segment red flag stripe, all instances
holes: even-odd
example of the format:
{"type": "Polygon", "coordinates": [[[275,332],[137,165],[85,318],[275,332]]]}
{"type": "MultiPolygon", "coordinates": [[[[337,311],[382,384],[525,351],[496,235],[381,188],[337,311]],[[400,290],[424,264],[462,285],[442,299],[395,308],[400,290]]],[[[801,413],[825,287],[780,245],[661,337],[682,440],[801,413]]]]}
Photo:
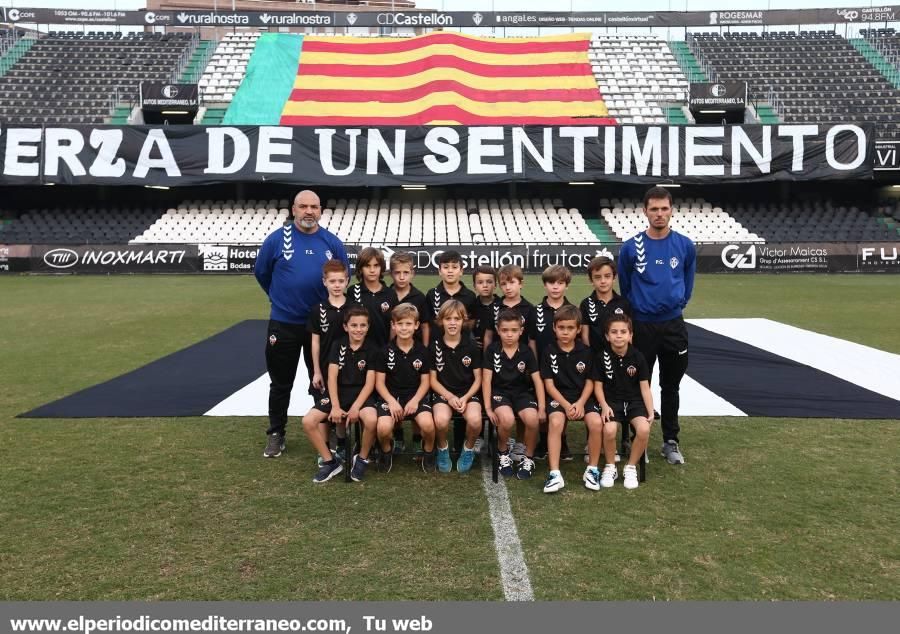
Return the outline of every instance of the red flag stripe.
{"type": "Polygon", "coordinates": [[[409,89],[377,91],[361,90],[338,90],[294,89],[290,97],[291,102],[315,101],[320,102],[358,102],[403,103],[416,100],[437,92],[453,92],[463,97],[487,103],[512,102],[559,101],[557,102],[593,101],[601,98],[598,89],[507,90],[490,91],[474,88],[452,80],[438,80],[409,89]]]}
{"type": "Polygon", "coordinates": [[[396,40],[387,42],[380,41],[368,42],[362,41],[354,43],[305,39],[302,48],[303,52],[355,53],[362,54],[394,53],[412,51],[434,44],[452,44],[475,52],[510,54],[522,54],[587,51],[588,39],[566,41],[548,42],[533,41],[529,42],[506,42],[501,40],[489,41],[464,37],[450,33],[441,33],[429,36],[427,40],[416,38],[396,40]]]}
{"type": "Polygon", "coordinates": [[[482,64],[452,56],[434,56],[418,61],[386,66],[365,66],[342,64],[302,64],[302,55],[297,76],[312,75],[320,75],[350,77],[403,77],[435,68],[447,69],[451,68],[486,77],[541,77],[564,76],[592,76],[591,64],[583,63],[536,65],[519,66],[515,65],[496,65],[482,64]]]}
{"type": "Polygon", "coordinates": [[[328,126],[335,127],[358,126],[411,126],[426,125],[433,121],[455,121],[462,125],[501,125],[510,126],[533,125],[598,125],[602,126],[617,125],[617,121],[611,117],[576,118],[560,116],[538,117],[524,117],[518,116],[506,117],[474,115],[456,106],[447,105],[433,107],[408,117],[321,117],[285,115],[281,119],[281,125],[294,126],[328,126]]]}

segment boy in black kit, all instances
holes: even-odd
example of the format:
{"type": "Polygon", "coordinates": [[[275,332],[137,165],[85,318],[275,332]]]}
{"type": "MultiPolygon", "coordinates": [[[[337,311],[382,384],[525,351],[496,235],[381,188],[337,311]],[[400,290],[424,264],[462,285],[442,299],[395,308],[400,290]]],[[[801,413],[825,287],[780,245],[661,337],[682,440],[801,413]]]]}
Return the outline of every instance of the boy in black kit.
{"type": "MultiPolygon", "coordinates": [[[[542,274],[542,280],[546,294],[540,303],[534,305],[534,317],[531,322],[530,338],[534,343],[537,358],[540,364],[544,352],[548,346],[556,341],[556,336],[554,330],[554,314],[559,308],[571,304],[565,295],[572,278],[571,272],[563,265],[552,265],[544,270],[542,274]]],[[[536,459],[544,459],[547,454],[547,442],[548,430],[543,426],[540,431],[540,439],[535,455],[536,459]]],[[[561,457],[562,461],[572,461],[572,455],[567,444],[566,431],[564,427],[562,438],[561,457]]]]}
{"type": "MultiPolygon", "coordinates": [[[[391,288],[396,294],[399,303],[405,302],[413,304],[421,317],[425,311],[425,295],[411,283],[415,276],[413,254],[406,252],[397,252],[392,255],[389,262],[390,274],[393,281],[391,288]]],[[[400,454],[405,448],[405,441],[402,425],[397,425],[394,431],[394,455],[400,454]]],[[[413,438],[415,442],[421,444],[421,435],[413,423],[413,438]]],[[[422,330],[416,330],[415,337],[417,341],[422,341],[422,330]]]]}
{"type": "Polygon", "coordinates": [[[426,297],[425,313],[422,319],[422,340],[427,346],[430,342],[434,321],[442,305],[451,298],[463,302],[470,320],[474,320],[476,315],[476,304],[477,300],[475,294],[462,283],[463,268],[461,255],[456,251],[449,250],[442,253],[438,258],[439,268],[438,272],[442,282],[427,292],[426,297]]]}
{"type": "Polygon", "coordinates": [[[440,472],[450,472],[452,465],[447,438],[450,422],[454,414],[461,414],[466,422],[466,438],[457,463],[457,470],[461,473],[469,471],[473,464],[476,439],[480,436],[482,429],[481,407],[479,393],[481,389],[481,351],[472,338],[463,335],[463,327],[467,318],[465,307],[457,300],[449,300],[440,309],[436,322],[444,332],[441,338],[434,337],[430,345],[431,361],[430,382],[433,395],[433,416],[436,430],[437,456],[437,467],[440,472]]]}
{"type": "MultiPolygon", "coordinates": [[[[363,435],[361,455],[366,455],[374,442],[377,416],[372,396],[375,382],[374,367],[375,348],[366,341],[370,316],[364,307],[350,306],[344,311],[343,327],[348,336],[336,340],[332,345],[328,357],[327,388],[328,394],[318,398],[313,407],[303,418],[303,427],[311,443],[323,461],[314,479],[313,483],[324,483],[343,470],[342,458],[332,454],[327,444],[327,424],[348,425],[359,421],[363,423],[363,435]]],[[[350,476],[358,482],[362,476],[355,477],[355,464],[350,476]]]]}
{"type": "Polygon", "coordinates": [[[478,266],[473,273],[473,287],[477,297],[472,335],[481,350],[485,349],[484,342],[484,334],[486,330],[492,329],[495,317],[494,312],[494,303],[500,299],[494,292],[497,280],[497,272],[492,266],[478,266]]]}
{"type": "Polygon", "coordinates": [[[589,347],[579,340],[580,312],[573,304],[560,307],[555,313],[553,327],[558,341],[548,344],[542,355],[541,372],[548,398],[547,417],[549,422],[548,451],[549,472],[543,488],[544,493],[554,493],[565,486],[559,466],[563,431],[568,420],[584,420],[590,432],[589,453],[589,465],[583,477],[586,487],[593,490],[599,490],[599,475],[597,470],[603,426],[600,410],[593,394],[594,390],[592,376],[593,354],[589,347]]]}
{"type": "Polygon", "coordinates": [[[422,433],[424,454],[422,469],[427,472],[434,470],[435,461],[434,450],[434,425],[430,400],[430,367],[428,350],[413,337],[419,325],[418,311],[412,304],[404,303],[394,308],[391,315],[395,339],[382,350],[376,365],[376,391],[382,399],[378,407],[378,439],[381,449],[381,469],[386,473],[391,470],[393,451],[391,447],[394,427],[409,417],[414,419],[422,433]]]}
{"type": "Polygon", "coordinates": [[[545,397],[536,359],[531,349],[520,341],[523,328],[520,314],[515,310],[503,309],[497,319],[498,340],[488,348],[483,359],[482,382],[485,411],[492,423],[497,426],[501,475],[508,477],[513,474],[513,462],[507,446],[507,440],[518,416],[525,428],[525,444],[524,455],[516,472],[517,479],[529,479],[534,471],[533,453],[537,443],[539,421],[545,418],[545,397]]]}
{"type": "Polygon", "coordinates": [[[635,433],[627,463],[623,470],[624,485],[626,489],[638,488],[637,461],[643,458],[648,443],[653,407],[648,366],[642,354],[631,344],[633,332],[631,319],[624,315],[615,315],[608,320],[606,337],[610,348],[602,351],[595,361],[595,394],[601,409],[601,415],[604,421],[604,447],[606,462],[600,481],[601,487],[610,488],[618,477],[613,449],[617,422],[625,428],[629,422],[635,433]]]}
{"type": "Polygon", "coordinates": [[[390,311],[399,303],[396,293],[384,284],[382,280],[385,270],[385,260],[381,251],[372,247],[366,247],[361,250],[357,258],[355,275],[359,281],[348,289],[347,294],[348,301],[364,306],[369,312],[371,320],[370,329],[368,337],[372,344],[382,348],[390,338],[390,311]]]}

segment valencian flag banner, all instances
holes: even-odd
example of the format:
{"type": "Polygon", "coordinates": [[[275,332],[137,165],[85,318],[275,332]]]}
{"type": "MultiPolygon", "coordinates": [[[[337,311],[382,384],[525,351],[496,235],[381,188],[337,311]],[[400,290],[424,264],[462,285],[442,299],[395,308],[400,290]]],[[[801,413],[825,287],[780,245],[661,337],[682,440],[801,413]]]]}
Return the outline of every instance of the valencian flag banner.
{"type": "Polygon", "coordinates": [[[570,125],[575,124],[614,125],[593,76],[588,55],[589,33],[530,38],[483,38],[448,32],[437,32],[408,39],[306,36],[303,40],[294,87],[282,111],[280,124],[296,126],[403,126],[426,125],[570,125]]]}

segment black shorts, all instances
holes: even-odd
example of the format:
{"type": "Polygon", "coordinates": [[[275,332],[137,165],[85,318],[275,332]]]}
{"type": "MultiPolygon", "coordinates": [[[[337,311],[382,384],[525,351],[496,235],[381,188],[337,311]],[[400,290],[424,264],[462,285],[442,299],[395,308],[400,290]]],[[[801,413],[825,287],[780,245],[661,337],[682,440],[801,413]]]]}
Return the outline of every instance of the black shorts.
{"type": "MultiPolygon", "coordinates": [[[[317,393],[314,397],[314,409],[329,415],[332,408],[331,400],[326,391],[322,391],[317,393]]],[[[359,395],[359,390],[347,390],[345,391],[339,390],[339,397],[342,408],[347,411],[359,395]]],[[[364,402],[360,409],[376,406],[375,399],[370,395],[364,402]]]]}
{"type": "Polygon", "coordinates": [[[613,419],[619,423],[626,423],[637,417],[644,417],[650,419],[652,415],[648,416],[646,409],[642,400],[634,400],[630,401],[613,401],[607,402],[613,411],[613,419]]]}
{"type": "Polygon", "coordinates": [[[537,409],[538,405],[534,395],[527,393],[500,394],[496,393],[492,395],[492,401],[491,405],[493,409],[504,406],[511,407],[516,414],[526,409],[537,409]]]}
{"type": "MultiPolygon", "coordinates": [[[[434,405],[439,404],[448,404],[448,401],[442,396],[436,393],[433,393],[432,404],[434,405]]],[[[481,404],[481,398],[480,394],[476,394],[469,398],[469,402],[481,404]]],[[[461,397],[461,394],[455,394],[456,396],[461,397]]]]}
{"type": "MultiPolygon", "coordinates": [[[[547,404],[546,411],[548,418],[551,414],[558,413],[567,414],[559,402],[551,399],[547,404]]],[[[589,413],[600,413],[600,408],[595,398],[592,396],[587,399],[584,407],[585,415],[589,413]]],[[[579,399],[577,397],[570,399],[566,399],[572,402],[579,399]]]]}
{"type": "MultiPolygon", "coordinates": [[[[420,414],[425,413],[432,414],[431,395],[429,391],[421,400],[417,409],[411,418],[414,418],[420,414]]],[[[391,416],[390,410],[387,402],[379,399],[376,407],[378,412],[379,417],[391,416]]],[[[407,403],[411,400],[414,394],[410,395],[400,395],[395,397],[402,407],[405,408],[407,403]]]]}

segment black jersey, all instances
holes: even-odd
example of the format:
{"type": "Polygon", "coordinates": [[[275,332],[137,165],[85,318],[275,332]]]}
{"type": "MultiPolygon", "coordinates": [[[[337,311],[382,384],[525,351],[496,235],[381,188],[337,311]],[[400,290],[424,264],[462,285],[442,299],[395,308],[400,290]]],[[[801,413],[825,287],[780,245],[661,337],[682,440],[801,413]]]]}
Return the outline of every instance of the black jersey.
{"type": "MultiPolygon", "coordinates": [[[[529,335],[532,340],[535,341],[539,361],[543,360],[544,352],[550,344],[555,344],[556,340],[555,333],[553,329],[553,320],[557,309],[549,305],[545,296],[542,301],[534,306],[533,318],[530,325],[531,329],[529,335]]],[[[570,305],[569,299],[563,297],[563,305],[570,305]]]]}
{"type": "Polygon", "coordinates": [[[437,378],[441,385],[454,394],[458,396],[470,390],[474,382],[474,370],[481,368],[481,350],[471,338],[463,336],[455,348],[448,345],[441,339],[436,338],[431,341],[430,348],[431,369],[436,372],[437,378]]]}
{"type": "Polygon", "coordinates": [[[569,400],[578,399],[584,389],[586,380],[591,379],[593,375],[593,351],[581,341],[576,340],[573,350],[568,352],[561,350],[556,342],[549,343],[542,356],[540,373],[542,379],[552,379],[557,390],[569,400]]]}
{"type": "Polygon", "coordinates": [[[451,295],[442,283],[426,292],[425,317],[421,320],[424,322],[433,323],[441,307],[447,300],[454,299],[460,301],[465,307],[468,314],[468,318],[473,321],[476,317],[476,302],[478,302],[476,294],[462,283],[460,283],[460,290],[455,294],[451,295]]]}
{"type": "Polygon", "coordinates": [[[620,356],[608,349],[604,349],[595,357],[594,368],[594,378],[603,382],[605,401],[639,401],[643,399],[640,387],[640,381],[650,381],[650,372],[644,356],[634,346],[629,345],[624,356],[620,356]]]}
{"type": "Polygon", "coordinates": [[[318,334],[320,338],[319,357],[319,366],[323,375],[327,373],[327,363],[332,344],[339,338],[347,335],[343,329],[343,313],[348,304],[347,302],[337,308],[327,300],[314,305],[310,312],[307,324],[308,331],[313,334],[318,334]]]}
{"type": "Polygon", "coordinates": [[[389,393],[395,397],[412,395],[417,391],[420,385],[422,375],[428,375],[430,370],[429,353],[422,343],[414,341],[412,348],[407,352],[402,351],[393,341],[380,350],[376,363],[376,372],[386,373],[386,386],[389,393]]]}
{"type": "Polygon", "coordinates": [[[592,292],[589,296],[582,301],[580,305],[582,316],[582,325],[589,327],[589,340],[591,348],[596,352],[609,347],[605,337],[606,320],[614,314],[622,314],[632,317],[632,311],[631,306],[628,300],[614,292],[610,301],[606,303],[596,297],[596,292],[592,292]]]}
{"type": "Polygon", "coordinates": [[[513,306],[509,306],[503,303],[503,298],[497,298],[493,303],[492,309],[493,313],[492,326],[492,330],[494,334],[494,340],[498,340],[497,320],[501,311],[509,309],[518,312],[520,316],[523,329],[520,339],[521,344],[526,345],[531,338],[532,322],[534,318],[534,305],[530,303],[527,299],[521,297],[519,303],[513,306]]]}
{"type": "Polygon", "coordinates": [[[377,346],[384,346],[390,338],[391,310],[399,303],[395,291],[383,284],[379,290],[375,292],[368,290],[363,283],[351,285],[347,292],[348,301],[365,307],[369,313],[370,321],[367,339],[377,346]]]}
{"type": "Polygon", "coordinates": [[[492,326],[494,318],[494,311],[493,313],[494,302],[500,298],[494,294],[491,301],[486,304],[482,302],[480,296],[477,300],[475,306],[475,313],[472,334],[480,348],[483,348],[484,333],[488,330],[493,330],[492,326]]]}
{"type": "Polygon", "coordinates": [[[531,375],[539,370],[534,354],[528,346],[520,343],[515,353],[511,358],[504,352],[500,341],[495,341],[488,348],[483,359],[483,368],[493,371],[491,384],[493,392],[506,394],[533,393],[534,385],[531,375]]]}
{"type": "Polygon", "coordinates": [[[329,365],[337,365],[339,369],[337,382],[340,389],[359,389],[363,387],[366,381],[367,372],[375,370],[376,349],[366,338],[360,348],[355,350],[350,346],[349,339],[346,335],[334,342],[331,347],[328,358],[329,365]]]}

